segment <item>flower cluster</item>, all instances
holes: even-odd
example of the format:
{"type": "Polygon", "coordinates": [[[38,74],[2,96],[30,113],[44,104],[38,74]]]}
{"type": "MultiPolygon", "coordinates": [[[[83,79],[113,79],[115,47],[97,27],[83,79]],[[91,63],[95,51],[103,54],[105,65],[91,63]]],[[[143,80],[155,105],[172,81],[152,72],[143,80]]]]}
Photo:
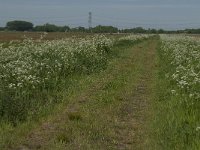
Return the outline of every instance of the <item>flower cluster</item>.
{"type": "MultiPolygon", "coordinates": [[[[195,37],[186,36],[174,35],[161,35],[162,44],[161,49],[163,53],[163,55],[167,58],[169,63],[170,63],[171,69],[168,73],[167,71],[166,77],[176,83],[178,87],[182,90],[188,95],[188,99],[193,99],[195,100],[200,99],[200,39],[195,37]]],[[[173,95],[175,92],[175,90],[172,90],[173,95]]]]}
{"type": "Polygon", "coordinates": [[[121,38],[118,39],[121,40],[128,40],[135,41],[143,39],[148,38],[153,35],[145,34],[129,34],[129,35],[121,37],[121,38]]]}
{"type": "Polygon", "coordinates": [[[25,88],[33,89],[37,87],[42,87],[46,86],[49,81],[54,80],[55,83],[61,76],[65,76],[75,71],[90,71],[98,67],[100,63],[105,63],[107,60],[106,56],[110,48],[113,44],[112,40],[102,35],[101,35],[91,37],[78,39],[74,38],[50,41],[40,41],[42,40],[35,41],[27,39],[20,43],[14,43],[12,42],[6,46],[2,44],[0,46],[0,90],[6,89],[6,88],[15,90],[25,88]]]}

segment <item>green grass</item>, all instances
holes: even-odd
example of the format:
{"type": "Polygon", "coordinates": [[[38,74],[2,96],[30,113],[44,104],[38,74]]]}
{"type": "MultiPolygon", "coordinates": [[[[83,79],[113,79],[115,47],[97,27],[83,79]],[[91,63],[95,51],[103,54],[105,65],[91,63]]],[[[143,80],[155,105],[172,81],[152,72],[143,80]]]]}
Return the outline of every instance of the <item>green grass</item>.
{"type": "Polygon", "coordinates": [[[58,147],[58,149],[64,145],[73,149],[75,143],[78,142],[84,146],[81,148],[93,149],[97,149],[101,147],[107,148],[106,147],[111,144],[111,148],[115,146],[115,142],[112,138],[114,131],[111,130],[113,126],[114,121],[112,117],[119,117],[115,114],[119,109],[124,94],[127,95],[131,93],[137,79],[142,72],[142,62],[144,62],[145,50],[150,42],[146,41],[141,45],[141,53],[133,49],[133,46],[138,44],[142,41],[131,42],[126,40],[126,44],[121,43],[116,44],[113,48],[110,60],[108,66],[105,70],[100,70],[91,74],[79,74],[71,76],[68,80],[68,85],[65,81],[62,85],[62,89],[52,92],[53,96],[45,97],[52,102],[47,105],[29,117],[24,123],[20,123],[15,126],[9,123],[3,122],[0,125],[0,149],[9,149],[21,145],[25,142],[28,135],[35,132],[37,133],[44,122],[53,122],[57,119],[64,117],[63,121],[59,122],[59,128],[55,135],[48,135],[48,132],[43,134],[52,137],[46,148],[58,147]],[[63,110],[67,111],[62,116],[63,110]],[[104,140],[108,140],[103,146],[104,140]]]}
{"type": "Polygon", "coordinates": [[[28,39],[24,40],[23,42],[17,43],[10,42],[9,45],[0,45],[0,117],[0,121],[8,121],[16,126],[20,122],[26,121],[27,118],[33,116],[41,109],[57,103],[59,98],[57,93],[64,88],[69,88],[65,85],[71,85],[71,78],[81,74],[89,74],[93,72],[97,72],[106,68],[109,54],[112,46],[112,40],[100,34],[99,36],[83,39],[74,39],[70,39],[50,41],[45,41],[41,42],[41,40],[35,41],[28,39]]]}
{"type": "Polygon", "coordinates": [[[194,106],[186,104],[185,102],[187,99],[188,95],[185,95],[184,91],[180,91],[176,84],[167,79],[166,79],[165,75],[173,69],[169,61],[170,59],[163,57],[162,51],[158,46],[157,53],[157,65],[158,63],[156,85],[157,89],[156,94],[156,98],[153,105],[154,109],[154,121],[152,130],[153,136],[152,149],[175,150],[196,150],[200,149],[200,132],[196,130],[196,129],[200,122],[199,111],[199,105],[194,106]],[[171,91],[172,89],[177,91],[178,95],[172,95],[171,91]]]}
{"type": "MultiPolygon", "coordinates": [[[[150,40],[140,44],[141,49],[134,50],[133,45],[127,46],[121,48],[117,59],[112,60],[107,70],[103,71],[98,77],[101,81],[96,83],[98,84],[93,87],[93,90],[89,91],[85,96],[85,101],[80,104],[79,101],[74,101],[72,106],[67,108],[70,109],[73,107],[78,111],[82,119],[73,119],[66,123],[63,123],[64,132],[58,133],[58,135],[49,142],[45,149],[49,149],[50,147],[54,149],[65,149],[66,147],[69,149],[86,149],[90,150],[97,149],[118,149],[120,146],[121,140],[125,139],[128,140],[129,144],[128,148],[133,148],[139,146],[133,142],[135,142],[131,135],[129,138],[128,135],[123,135],[119,136],[117,132],[122,130],[128,133],[130,131],[134,132],[132,127],[133,121],[132,123],[131,117],[124,120],[125,125],[121,119],[129,114],[133,114],[138,112],[134,112],[132,101],[137,100],[132,98],[136,91],[134,90],[140,82],[139,78],[143,76],[147,71],[144,66],[144,61],[146,57],[148,46],[154,40],[150,40]],[[131,109],[130,112],[126,109],[131,109]]],[[[126,148],[126,144],[121,147],[126,148]]],[[[152,99],[149,96],[148,99],[152,99]]]]}
{"type": "MultiPolygon", "coordinates": [[[[97,86],[94,91],[90,91],[83,103],[76,113],[72,118],[82,118],[80,119],[71,119],[71,121],[63,125],[66,131],[59,134],[48,144],[55,149],[65,149],[66,145],[70,149],[76,149],[77,143],[81,144],[81,149],[117,149],[120,142],[119,137],[116,133],[116,130],[122,130],[119,128],[126,128],[125,126],[121,125],[118,119],[128,115],[129,113],[125,111],[129,108],[127,105],[131,105],[131,101],[127,101],[127,97],[129,97],[134,93],[133,90],[139,81],[139,77],[147,71],[144,67],[144,62],[147,61],[145,56],[146,50],[151,43],[147,41],[144,45],[140,45],[141,49],[140,54],[134,52],[134,58],[131,47],[134,45],[129,41],[123,41],[117,45],[121,49],[116,49],[117,53],[116,54],[117,58],[113,59],[106,71],[104,71],[97,76],[101,81],[100,87],[97,86]],[[125,99],[128,103],[124,102],[125,99]]],[[[151,127],[151,139],[146,139],[151,145],[151,149],[164,149],[169,150],[173,149],[182,150],[198,150],[200,147],[199,140],[200,142],[200,133],[196,129],[200,122],[199,115],[199,106],[191,107],[184,103],[180,103],[180,100],[183,100],[187,98],[182,91],[177,88],[176,85],[165,78],[167,72],[172,69],[167,57],[164,58],[158,44],[157,51],[157,66],[156,70],[153,70],[152,82],[149,86],[151,89],[148,99],[152,102],[151,106],[152,106],[150,114],[153,118],[153,122],[148,122],[151,127]],[[174,97],[171,93],[172,89],[176,90],[179,95],[174,97]]],[[[127,126],[127,130],[132,131],[131,128],[127,126]]],[[[135,144],[135,148],[142,149],[135,144]]],[[[73,104],[77,107],[77,103],[73,104]]],[[[49,145],[45,148],[48,149],[49,145]]],[[[125,124],[128,126],[128,122],[125,124]]],[[[141,137],[145,139],[147,137],[141,137]]],[[[147,145],[146,147],[143,149],[147,149],[147,145]]]]}
{"type": "Polygon", "coordinates": [[[189,107],[184,103],[180,103],[180,100],[186,98],[183,91],[179,91],[175,84],[165,78],[166,74],[171,68],[168,58],[164,57],[160,48],[158,36],[151,39],[133,42],[127,40],[116,43],[109,55],[108,67],[89,74],[73,74],[67,81],[60,84],[60,88],[47,97],[46,97],[51,103],[39,110],[25,121],[14,126],[8,122],[0,122],[0,149],[15,149],[19,147],[23,148],[38,149],[51,149],[55,150],[76,149],[90,150],[107,149],[113,150],[116,149],[142,149],[165,150],[196,150],[200,149],[200,132],[195,129],[200,124],[199,111],[199,106],[189,107]],[[179,95],[174,97],[171,93],[171,89],[176,90],[179,95]],[[154,49],[157,44],[157,51],[154,49]]]}

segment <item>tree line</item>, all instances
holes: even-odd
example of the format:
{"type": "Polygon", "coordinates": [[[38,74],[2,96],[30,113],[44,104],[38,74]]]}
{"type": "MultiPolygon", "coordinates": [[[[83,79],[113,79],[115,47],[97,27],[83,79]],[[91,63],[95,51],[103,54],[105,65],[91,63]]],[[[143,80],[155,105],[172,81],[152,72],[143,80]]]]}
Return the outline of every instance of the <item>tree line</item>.
{"type": "Polygon", "coordinates": [[[89,29],[84,27],[75,27],[71,28],[68,26],[59,26],[52,24],[47,23],[43,25],[40,25],[34,26],[33,23],[25,21],[21,21],[15,20],[16,21],[11,21],[7,22],[6,27],[0,27],[0,31],[23,31],[42,32],[82,32],[91,33],[89,32],[96,33],[151,33],[155,34],[170,33],[181,33],[196,34],[200,34],[200,29],[189,29],[172,31],[168,31],[161,29],[145,29],[141,27],[137,27],[129,29],[118,29],[117,27],[109,26],[105,26],[99,25],[95,27],[89,29]]]}

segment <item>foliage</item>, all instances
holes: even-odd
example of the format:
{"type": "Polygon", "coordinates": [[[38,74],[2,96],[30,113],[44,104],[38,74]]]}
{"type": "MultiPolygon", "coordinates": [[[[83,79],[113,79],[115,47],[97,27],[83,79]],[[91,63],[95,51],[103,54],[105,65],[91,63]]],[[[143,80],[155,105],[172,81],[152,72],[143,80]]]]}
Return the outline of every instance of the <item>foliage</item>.
{"type": "Polygon", "coordinates": [[[70,75],[77,73],[89,73],[106,67],[107,61],[107,57],[113,42],[109,39],[102,35],[83,39],[68,39],[49,41],[34,41],[30,39],[26,39],[21,43],[17,44],[11,43],[5,48],[2,43],[0,47],[0,115],[5,118],[11,121],[20,120],[24,120],[28,113],[34,113],[37,105],[45,105],[46,101],[44,95],[49,91],[57,89],[62,79],[66,80],[70,75]]]}
{"type": "MultiPolygon", "coordinates": [[[[97,149],[99,148],[106,149],[109,144],[111,148],[116,148],[116,142],[118,139],[117,129],[112,131],[114,125],[116,125],[116,120],[121,118],[122,115],[126,115],[126,113],[121,114],[124,103],[128,103],[130,101],[122,101],[122,97],[128,96],[130,93],[132,96],[132,91],[137,84],[135,84],[139,78],[139,74],[143,75],[144,70],[141,64],[145,62],[148,54],[146,53],[149,41],[140,44],[143,48],[138,50],[137,46],[133,48],[136,42],[132,40],[130,45],[121,44],[113,45],[113,47],[107,51],[109,53],[113,51],[117,52],[118,56],[116,57],[109,58],[109,65],[105,70],[101,70],[95,73],[87,75],[87,74],[79,75],[81,74],[71,74],[64,79],[64,83],[58,84],[61,88],[56,91],[51,91],[43,98],[34,97],[34,101],[39,104],[42,109],[37,109],[37,105],[33,105],[34,110],[38,112],[38,115],[34,115],[34,118],[29,118],[28,121],[22,122],[16,127],[12,126],[9,122],[2,121],[0,125],[0,149],[13,149],[20,148],[22,147],[17,145],[23,145],[22,148],[30,147],[35,148],[35,144],[30,141],[35,141],[34,133],[41,132],[35,136],[42,138],[43,140],[43,135],[46,137],[51,137],[52,140],[48,141],[46,147],[41,143],[41,149],[57,149],[52,145],[63,143],[64,149],[73,149],[75,145],[82,145],[82,149],[97,149]],[[46,121],[49,127],[40,132],[40,127],[46,124],[46,121]],[[49,103],[49,105],[40,105],[40,104],[41,100],[49,103]],[[30,135],[33,135],[29,141],[26,135],[30,135]],[[52,94],[56,95],[55,99],[51,99],[52,94]],[[53,128],[57,132],[51,132],[53,128]],[[62,129],[61,133],[56,129],[62,129]],[[43,133],[47,130],[47,134],[43,134],[43,133]],[[61,104],[55,103],[56,100],[61,104]]],[[[29,103],[31,99],[28,99],[24,102],[29,103]]],[[[82,39],[72,39],[78,42],[82,39]]],[[[35,94],[44,92],[43,89],[35,94]]],[[[136,36],[138,37],[137,41],[142,37],[136,36]]],[[[92,39],[88,37],[87,40],[92,39]]],[[[51,80],[54,82],[55,78],[51,80]]],[[[127,117],[128,123],[130,121],[127,117]]],[[[119,36],[115,36],[116,39],[119,36]]],[[[44,57],[45,59],[48,55],[44,57]]]]}
{"type": "Polygon", "coordinates": [[[72,28],[68,31],[73,32],[89,32],[89,30],[84,27],[79,26],[79,27],[72,28]]]}
{"type": "Polygon", "coordinates": [[[29,31],[33,29],[33,24],[31,22],[23,21],[16,21],[18,20],[14,21],[7,22],[6,27],[8,30],[17,31],[29,31]]]}
{"type": "Polygon", "coordinates": [[[103,26],[99,25],[97,26],[93,28],[92,27],[92,32],[97,33],[117,33],[119,31],[118,28],[111,26],[103,26]]]}
{"type": "Polygon", "coordinates": [[[0,27],[0,31],[4,31],[6,29],[4,27],[0,27]]]}
{"type": "Polygon", "coordinates": [[[200,148],[199,142],[200,138],[199,125],[200,127],[200,115],[199,117],[200,109],[200,62],[199,64],[200,56],[200,39],[196,38],[183,36],[173,35],[174,36],[161,35],[162,42],[161,43],[161,47],[158,51],[159,55],[159,67],[157,87],[157,99],[156,104],[154,109],[156,113],[155,116],[154,128],[155,136],[156,137],[154,146],[157,147],[153,149],[181,149],[186,150],[188,149],[195,150],[200,148]]]}
{"type": "MultiPolygon", "coordinates": [[[[191,103],[196,104],[200,98],[200,90],[199,92],[200,86],[200,62],[199,64],[200,56],[200,50],[199,52],[200,46],[200,40],[195,38],[178,36],[169,37],[164,35],[163,34],[162,39],[163,40],[161,49],[163,50],[163,54],[164,56],[169,58],[170,60],[170,64],[173,69],[170,70],[166,75],[166,77],[176,84],[179,89],[189,96],[186,103],[190,104],[191,103]]],[[[176,94],[175,90],[173,93],[176,94]]]]}
{"type": "MultiPolygon", "coordinates": [[[[68,84],[70,77],[81,74],[87,74],[104,69],[107,65],[109,57],[111,53],[111,47],[113,46],[114,40],[103,35],[97,35],[95,36],[91,36],[84,38],[72,38],[50,41],[42,41],[43,35],[40,40],[34,41],[30,39],[27,39],[19,43],[15,43],[11,42],[7,45],[1,44],[0,47],[0,116],[5,119],[14,123],[25,120],[30,115],[34,115],[39,108],[58,102],[57,98],[52,94],[61,89],[63,84],[68,84]]],[[[133,41],[147,37],[146,35],[131,35],[132,39],[128,36],[123,38],[127,38],[133,41]]]]}
{"type": "Polygon", "coordinates": [[[67,26],[64,26],[60,27],[62,26],[57,26],[53,24],[47,24],[49,23],[39,26],[34,27],[34,31],[50,32],[67,32],[71,29],[67,26]]]}
{"type": "Polygon", "coordinates": [[[121,40],[126,40],[131,41],[135,41],[139,39],[143,39],[148,38],[151,36],[152,36],[154,35],[140,34],[129,34],[131,35],[124,36],[118,39],[121,40]]]}
{"type": "Polygon", "coordinates": [[[151,34],[156,34],[167,33],[169,32],[162,29],[152,29],[148,28],[150,29],[145,29],[141,27],[138,27],[134,28],[121,30],[122,33],[139,33],[148,34],[146,33],[151,34]]]}
{"type": "Polygon", "coordinates": [[[80,32],[91,33],[89,32],[98,33],[119,33],[117,32],[124,33],[131,33],[156,34],[161,34],[165,33],[169,34],[178,33],[197,34],[199,34],[200,33],[200,29],[191,29],[179,30],[175,30],[169,31],[171,30],[157,29],[146,29],[142,27],[138,27],[126,29],[120,29],[116,27],[112,26],[108,26],[98,25],[97,26],[90,29],[83,27],[82,26],[70,28],[69,26],[59,26],[52,24],[47,23],[43,25],[38,25],[33,28],[33,24],[29,22],[23,21],[10,21],[9,23],[8,21],[6,28],[2,27],[0,27],[0,31],[8,29],[10,30],[19,31],[29,31],[29,30],[45,32],[80,32]]]}

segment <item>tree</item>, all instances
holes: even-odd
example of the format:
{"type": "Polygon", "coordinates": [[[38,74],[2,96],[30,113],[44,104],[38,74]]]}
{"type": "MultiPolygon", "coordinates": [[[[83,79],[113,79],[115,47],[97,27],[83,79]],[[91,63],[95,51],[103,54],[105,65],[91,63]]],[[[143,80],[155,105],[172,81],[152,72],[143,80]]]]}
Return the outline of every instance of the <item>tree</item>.
{"type": "Polygon", "coordinates": [[[103,26],[99,25],[97,26],[93,28],[92,27],[92,32],[97,33],[117,33],[118,32],[118,28],[111,26],[103,26]]]}
{"type": "Polygon", "coordinates": [[[70,27],[68,26],[61,26],[63,27],[59,27],[59,32],[69,32],[70,31],[70,27]]]}
{"type": "Polygon", "coordinates": [[[71,29],[67,26],[57,26],[53,24],[46,23],[46,24],[38,26],[35,27],[34,30],[35,31],[50,32],[67,32],[71,29]]]}
{"type": "Polygon", "coordinates": [[[6,27],[8,30],[17,31],[29,31],[33,29],[33,24],[31,22],[21,21],[15,20],[17,21],[13,21],[7,22],[6,27]]]}
{"type": "Polygon", "coordinates": [[[0,27],[0,31],[4,31],[6,29],[4,27],[0,27]]]}
{"type": "Polygon", "coordinates": [[[128,29],[124,29],[123,32],[126,33],[146,33],[148,31],[146,30],[141,27],[135,27],[137,28],[128,29]]]}
{"type": "Polygon", "coordinates": [[[162,34],[166,32],[162,29],[160,29],[156,31],[158,34],[162,34]]]}

